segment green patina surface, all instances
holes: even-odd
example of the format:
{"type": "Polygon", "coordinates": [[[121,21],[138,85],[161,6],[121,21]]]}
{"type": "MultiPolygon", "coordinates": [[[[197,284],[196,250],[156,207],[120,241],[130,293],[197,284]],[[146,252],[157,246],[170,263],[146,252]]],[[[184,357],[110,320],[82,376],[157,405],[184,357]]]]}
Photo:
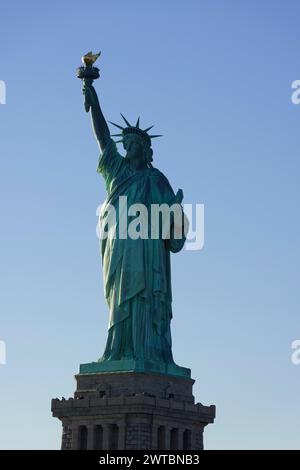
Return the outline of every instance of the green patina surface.
{"type": "Polygon", "coordinates": [[[79,374],[86,374],[106,372],[152,372],[164,374],[189,378],[191,377],[191,370],[188,368],[181,367],[175,364],[176,363],[170,364],[161,363],[163,364],[154,363],[150,361],[134,360],[123,360],[119,361],[113,361],[93,362],[85,364],[80,364],[79,374]]]}
{"type": "MultiPolygon", "coordinates": [[[[167,178],[157,169],[152,166],[152,156],[151,139],[159,136],[147,134],[150,128],[140,129],[140,119],[133,126],[123,116],[126,126],[116,126],[122,131],[118,135],[126,153],[125,158],[119,153],[116,144],[113,140],[99,104],[98,97],[92,83],[91,73],[81,67],[80,76],[83,80],[83,90],[85,97],[85,109],[91,113],[93,127],[101,152],[97,170],[104,179],[107,193],[107,197],[101,212],[102,223],[109,207],[113,206],[116,214],[116,238],[107,237],[99,242],[102,260],[105,298],[109,308],[109,328],[105,350],[99,361],[80,365],[80,373],[116,371],[147,371],[189,377],[190,370],[176,365],[173,359],[172,350],[170,324],[172,316],[172,304],[170,254],[180,252],[185,242],[184,229],[180,238],[174,236],[174,219],[170,219],[170,239],[164,239],[161,227],[157,239],[148,238],[124,239],[119,234],[120,219],[125,217],[127,227],[133,219],[127,213],[123,213],[119,206],[120,196],[126,196],[128,207],[138,203],[144,205],[150,214],[152,204],[165,204],[170,207],[175,203],[180,204],[183,197],[181,189],[175,194],[167,178]]],[[[183,210],[180,225],[184,224],[183,210]]]]}

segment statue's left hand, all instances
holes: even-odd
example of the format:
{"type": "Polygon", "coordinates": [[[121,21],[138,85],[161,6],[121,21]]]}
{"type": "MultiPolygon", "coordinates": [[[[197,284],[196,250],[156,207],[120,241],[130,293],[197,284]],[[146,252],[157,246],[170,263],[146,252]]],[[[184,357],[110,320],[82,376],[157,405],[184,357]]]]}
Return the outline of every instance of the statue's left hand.
{"type": "MultiPolygon", "coordinates": [[[[173,202],[172,200],[172,204],[181,204],[183,199],[183,193],[182,189],[178,189],[178,190],[175,196],[173,202]]],[[[171,212],[170,215],[170,226],[174,226],[175,219],[174,214],[174,212],[171,212]]],[[[181,223],[180,226],[181,228],[181,223]]]]}
{"type": "Polygon", "coordinates": [[[175,201],[173,202],[180,204],[181,204],[182,201],[184,196],[183,197],[183,193],[182,189],[178,189],[178,190],[175,196],[175,201]]]}

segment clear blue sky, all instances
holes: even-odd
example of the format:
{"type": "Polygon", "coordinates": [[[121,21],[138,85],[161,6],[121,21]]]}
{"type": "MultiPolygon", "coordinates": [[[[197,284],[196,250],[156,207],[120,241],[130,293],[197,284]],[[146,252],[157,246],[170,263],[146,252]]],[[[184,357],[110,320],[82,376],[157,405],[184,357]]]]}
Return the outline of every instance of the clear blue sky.
{"type": "Polygon", "coordinates": [[[192,369],[195,397],[204,404],[217,404],[216,424],[206,427],[205,444],[207,449],[300,448],[300,366],[291,364],[291,341],[300,338],[299,303],[299,195],[299,153],[300,107],[291,103],[291,82],[300,78],[300,4],[296,1],[189,0],[165,1],[9,1],[1,5],[0,56],[0,78],[7,84],[7,105],[0,105],[1,322],[0,337],[7,344],[7,365],[0,367],[0,448],[59,448],[61,432],[60,422],[50,416],[51,397],[72,396],[75,384],[73,378],[80,364],[94,360],[102,354],[105,345],[108,313],[103,296],[102,273],[96,234],[96,207],[105,197],[103,181],[96,171],[98,149],[91,130],[89,116],[83,111],[81,84],[74,74],[82,54],[90,50],[103,50],[100,61],[101,77],[96,84],[106,118],[118,122],[120,111],[133,121],[140,113],[142,125],[156,124],[154,131],[165,136],[154,141],[154,164],[166,174],[175,189],[183,187],[186,203],[205,203],[205,248],[200,252],[185,251],[172,257],[174,316],[172,323],[174,357],[177,363],[192,369]]]}

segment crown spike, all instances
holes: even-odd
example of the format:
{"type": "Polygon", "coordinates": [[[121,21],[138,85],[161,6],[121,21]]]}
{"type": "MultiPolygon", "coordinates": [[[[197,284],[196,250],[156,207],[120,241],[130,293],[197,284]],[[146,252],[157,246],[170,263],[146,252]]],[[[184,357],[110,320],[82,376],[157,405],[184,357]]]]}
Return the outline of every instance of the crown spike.
{"type": "Polygon", "coordinates": [[[123,115],[124,114],[120,113],[127,126],[132,127],[132,126],[128,121],[123,115]]]}
{"type": "Polygon", "coordinates": [[[140,118],[141,117],[138,117],[135,127],[139,128],[140,118]]]}
{"type": "Polygon", "coordinates": [[[153,125],[149,127],[145,129],[144,128],[144,132],[147,132],[155,126],[153,125]]]}
{"type": "Polygon", "coordinates": [[[162,135],[149,135],[150,139],[160,137],[164,135],[162,135]]]}
{"type": "Polygon", "coordinates": [[[114,123],[115,122],[108,121],[109,123],[122,130],[125,128],[119,125],[114,123]]]}
{"type": "Polygon", "coordinates": [[[123,134],[121,133],[117,134],[111,134],[112,137],[123,137],[123,134]]]}

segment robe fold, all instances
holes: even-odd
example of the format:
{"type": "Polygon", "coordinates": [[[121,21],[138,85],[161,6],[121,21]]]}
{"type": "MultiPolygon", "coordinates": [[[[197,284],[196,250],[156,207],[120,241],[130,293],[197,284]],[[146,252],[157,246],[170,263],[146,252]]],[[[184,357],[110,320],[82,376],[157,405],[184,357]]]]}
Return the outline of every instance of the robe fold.
{"type": "Polygon", "coordinates": [[[139,359],[172,363],[170,322],[172,317],[172,306],[170,259],[170,251],[177,252],[181,250],[185,242],[184,231],[181,238],[175,239],[170,225],[170,239],[163,239],[160,232],[158,239],[147,238],[123,239],[119,232],[121,218],[128,226],[134,217],[128,215],[128,208],[133,204],[143,204],[148,210],[150,224],[151,204],[174,204],[175,195],[167,179],[159,170],[152,168],[133,170],[126,159],[120,155],[114,142],[110,140],[99,160],[97,171],[104,177],[107,193],[107,197],[101,211],[100,220],[104,221],[104,216],[109,206],[113,206],[116,214],[115,238],[109,237],[100,239],[105,297],[109,308],[109,321],[108,336],[105,351],[100,361],[108,360],[139,359]],[[127,209],[120,207],[119,196],[127,196],[127,209]]]}

